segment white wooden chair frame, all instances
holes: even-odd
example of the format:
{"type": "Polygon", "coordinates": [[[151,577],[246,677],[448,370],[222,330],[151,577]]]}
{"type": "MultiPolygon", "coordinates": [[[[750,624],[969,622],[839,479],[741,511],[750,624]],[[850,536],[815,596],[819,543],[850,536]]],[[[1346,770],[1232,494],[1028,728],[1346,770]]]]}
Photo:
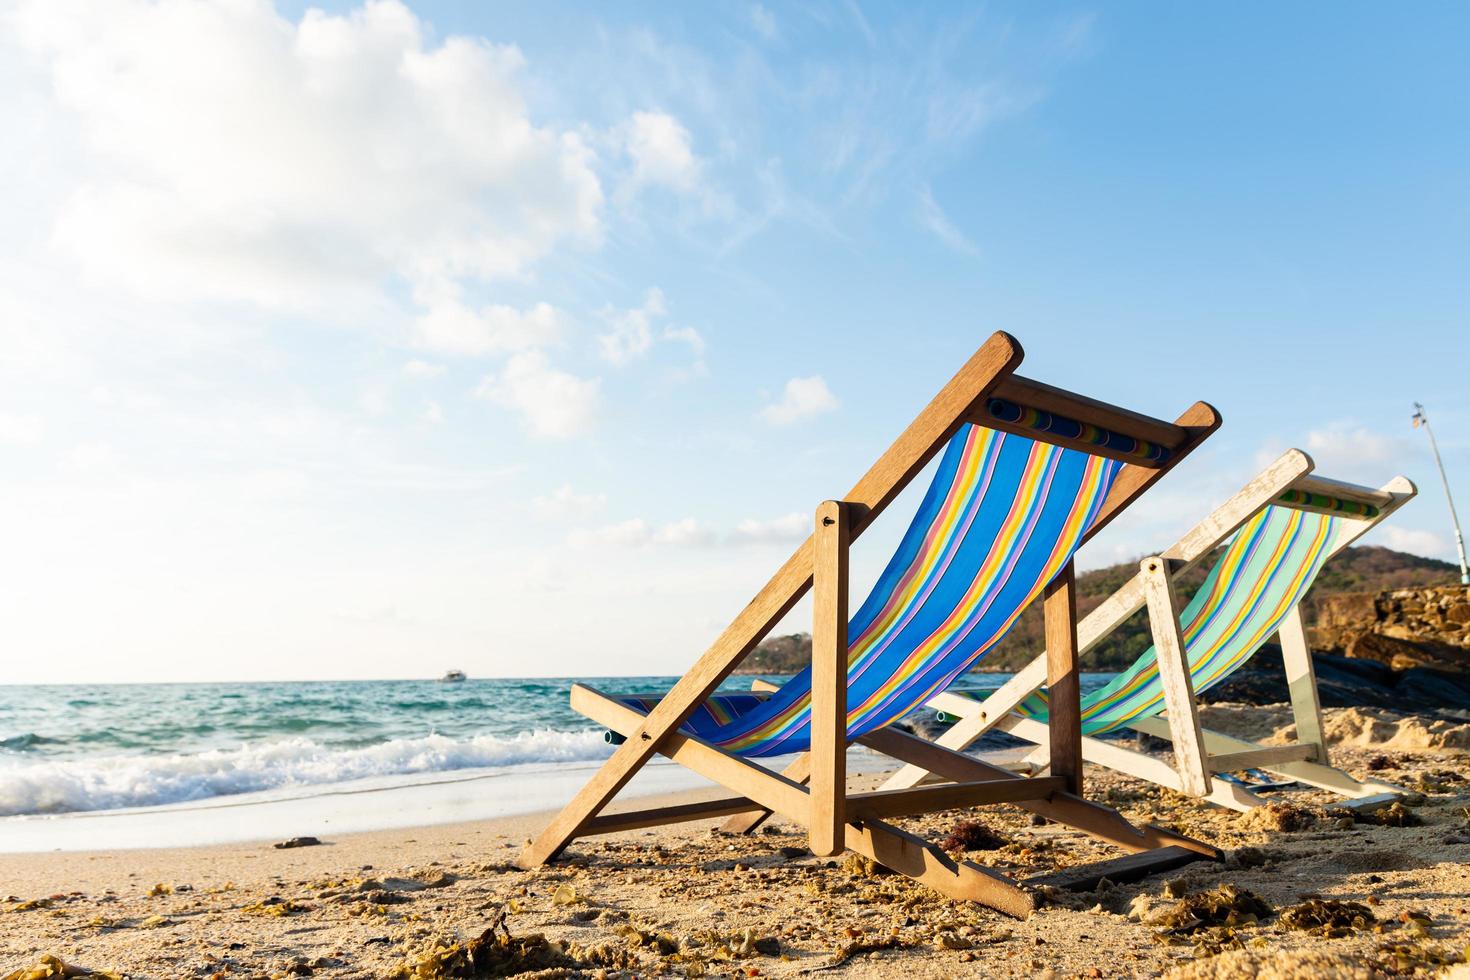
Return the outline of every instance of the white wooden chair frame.
{"type": "Polygon", "coordinates": [[[1221,419],[1212,406],[1198,401],[1172,425],[1014,375],[1024,353],[1016,339],[997,331],[976,353],[844,498],[818,507],[814,532],[696,663],[647,713],[580,684],[572,690],[572,707],[623,737],[612,756],[519,857],[527,869],[547,862],[578,837],[732,814],[752,826],[773,811],[807,828],[812,850],[823,856],[853,850],[956,899],[977,901],[1021,917],[1035,907],[1028,888],[988,868],[949,856],[937,847],[886,822],[884,818],[1008,801],[1137,853],[1111,863],[1114,880],[1220,854],[1211,846],[1155,826],[1135,827],[1115,811],[1081,797],[1082,754],[1073,572],[1070,563],[1043,592],[1049,659],[1043,674],[1053,693],[1049,777],[1027,778],[888,727],[856,739],[870,749],[952,781],[948,784],[849,795],[846,784],[847,548],[966,421],[1111,456],[1111,452],[997,421],[985,410],[991,396],[1164,445],[1171,453],[1161,465],[1150,466],[1125,458],[1088,537],[1103,526],[1217,429],[1221,419]],[[780,774],[678,730],[686,720],[810,588],[814,589],[811,748],[780,774]],[[737,795],[711,801],[604,814],[602,810],[656,752],[730,789],[737,795]]]}
{"type": "MultiPolygon", "coordinates": [[[[1175,765],[1111,741],[1083,737],[1083,759],[1234,809],[1246,810],[1267,802],[1240,784],[1220,778],[1218,774],[1256,767],[1370,805],[1404,789],[1378,781],[1361,781],[1331,766],[1322,731],[1321,705],[1299,603],[1288,614],[1278,632],[1297,732],[1296,743],[1271,747],[1202,728],[1179,624],[1180,607],[1172,581],[1224,544],[1241,526],[1292,489],[1375,506],[1379,512],[1369,519],[1346,516],[1329,553],[1336,554],[1391,515],[1418,492],[1412,482],[1400,475],[1378,490],[1312,476],[1313,462],[1304,452],[1292,448],[1163,553],[1142,560],[1139,573],[1078,623],[1078,649],[1083,655],[1141,608],[1147,607],[1166,703],[1165,713],[1130,723],[1127,727],[1171,742],[1175,765]]],[[[1033,660],[982,702],[956,693],[942,692],[927,704],[958,719],[935,743],[960,752],[993,728],[1039,745],[1024,761],[1039,769],[1047,764],[1047,724],[1017,713],[1016,707],[1047,683],[1046,654],[1033,660]]],[[[906,765],[882,786],[886,791],[917,785],[932,778],[921,766],[906,765]]]]}

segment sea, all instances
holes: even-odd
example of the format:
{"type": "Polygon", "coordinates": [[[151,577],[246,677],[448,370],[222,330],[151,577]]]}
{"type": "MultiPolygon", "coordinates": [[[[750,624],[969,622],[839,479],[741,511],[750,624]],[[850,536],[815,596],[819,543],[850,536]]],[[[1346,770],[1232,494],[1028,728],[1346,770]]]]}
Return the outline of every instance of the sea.
{"type": "MultiPolygon", "coordinates": [[[[556,805],[557,793],[576,784],[612,750],[602,729],[569,707],[570,679],[470,679],[456,684],[429,680],[239,683],[0,686],[0,852],[92,839],[98,828],[124,823],[57,821],[57,817],[151,813],[360,795],[334,810],[320,801],[294,813],[332,811],[337,829],[413,824],[401,811],[418,798],[388,791],[439,785],[437,814],[422,821],[473,818],[556,805]],[[459,787],[449,802],[444,786],[459,787]]],[[[664,691],[678,679],[673,677],[578,678],[608,693],[664,691]]],[[[1006,673],[972,674],[963,687],[992,690],[1009,677],[1006,673]]],[[[1107,682],[1109,674],[1086,674],[1084,691],[1107,682]]],[[[750,676],[730,678],[725,689],[749,689],[750,676]]],[[[670,773],[655,788],[684,786],[670,773]]]]}

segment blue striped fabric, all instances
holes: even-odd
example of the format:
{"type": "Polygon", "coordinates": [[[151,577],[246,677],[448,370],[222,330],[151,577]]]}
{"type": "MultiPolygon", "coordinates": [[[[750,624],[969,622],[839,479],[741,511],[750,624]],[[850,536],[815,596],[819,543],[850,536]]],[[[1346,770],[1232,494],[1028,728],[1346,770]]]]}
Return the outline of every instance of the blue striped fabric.
{"type": "MultiPolygon", "coordinates": [[[[1068,561],[1093,522],[1122,464],[1079,451],[967,424],[952,438],[941,459],[936,476],[893,558],[849,624],[849,737],[853,738],[891,723],[952,683],[978,661],[1010,630],[1020,613],[1068,561]]],[[[682,730],[742,755],[765,757],[809,748],[810,670],[794,676],[768,699],[746,707],[711,698],[682,730]]]]}

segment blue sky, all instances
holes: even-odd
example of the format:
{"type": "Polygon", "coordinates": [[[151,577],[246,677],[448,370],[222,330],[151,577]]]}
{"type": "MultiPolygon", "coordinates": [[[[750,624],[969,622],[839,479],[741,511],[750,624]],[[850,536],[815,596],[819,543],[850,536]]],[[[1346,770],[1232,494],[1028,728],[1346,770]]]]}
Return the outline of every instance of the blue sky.
{"type": "MultiPolygon", "coordinates": [[[[675,672],[693,659],[792,548],[818,500],[842,493],[992,329],[1010,330],[1028,349],[1024,373],[1166,418],[1202,397],[1225,414],[1223,431],[1081,556],[1095,566],[1157,550],[1289,445],[1308,450],[1322,474],[1378,484],[1403,471],[1423,494],[1370,541],[1451,559],[1447,513],[1409,403],[1425,402],[1469,508],[1465,402],[1470,69],[1462,55],[1470,14],[1458,5],[1291,7],[1246,12],[1133,5],[804,5],[338,4],[240,3],[9,4],[0,19],[0,198],[0,480],[0,633],[11,681],[418,676],[457,666],[477,675],[675,672]]],[[[912,499],[859,545],[856,590],[876,573],[912,499]]]]}

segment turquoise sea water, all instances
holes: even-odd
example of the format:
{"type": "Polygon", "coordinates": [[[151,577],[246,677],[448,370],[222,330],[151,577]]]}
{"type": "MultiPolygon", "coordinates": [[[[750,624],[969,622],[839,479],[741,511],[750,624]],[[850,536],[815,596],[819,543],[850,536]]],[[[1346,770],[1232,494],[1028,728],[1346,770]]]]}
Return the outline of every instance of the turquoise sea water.
{"type": "MultiPolygon", "coordinates": [[[[275,789],[456,770],[554,766],[603,759],[610,751],[598,726],[569,709],[569,679],[472,679],[456,685],[423,680],[192,684],[0,686],[0,816],[152,806],[275,789]]],[[[584,678],[585,682],[611,693],[664,690],[677,679],[669,677],[584,678]]],[[[997,687],[1009,674],[971,675],[966,687],[997,687]]],[[[1100,686],[1110,675],[1084,675],[1084,690],[1100,686]]],[[[729,680],[726,689],[749,689],[749,676],[729,680]]]]}

